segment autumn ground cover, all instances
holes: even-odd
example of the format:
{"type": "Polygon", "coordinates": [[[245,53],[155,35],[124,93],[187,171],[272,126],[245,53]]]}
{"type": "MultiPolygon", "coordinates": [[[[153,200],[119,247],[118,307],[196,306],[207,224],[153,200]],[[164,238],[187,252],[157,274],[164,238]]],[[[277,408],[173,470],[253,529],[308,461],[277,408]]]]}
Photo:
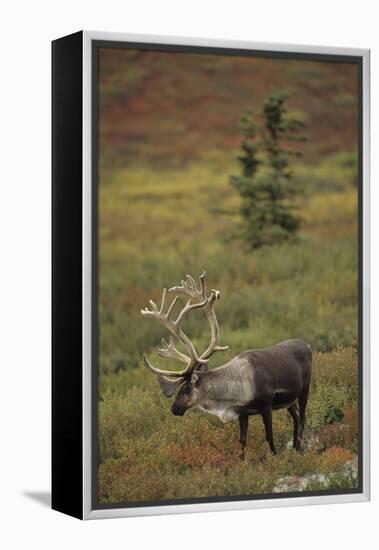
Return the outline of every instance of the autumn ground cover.
{"type": "MultiPolygon", "coordinates": [[[[99,302],[99,448],[98,493],[100,503],[270,493],[283,477],[325,473],[328,488],[355,488],[358,479],[344,466],[357,458],[357,203],[355,139],[355,83],[351,66],[328,63],[256,60],[251,68],[245,59],[221,61],[214,56],[172,63],[160,53],[147,60],[140,52],[118,52],[116,58],[106,52],[100,64],[99,302]],[[211,368],[246,349],[266,346],[288,338],[301,338],[310,343],[314,352],[314,371],[309,401],[303,454],[287,448],[293,434],[290,418],[286,411],[274,412],[274,434],[279,453],[274,457],[269,454],[260,417],[250,419],[246,461],[239,460],[238,424],[222,424],[217,418],[193,411],[180,418],[170,412],[171,401],[162,395],[156,380],[142,365],[142,353],[147,353],[157,367],[165,364],[155,351],[165,333],[161,326],[140,316],[150,297],[159,302],[162,287],[176,285],[187,272],[196,277],[206,269],[210,286],[223,292],[217,310],[223,344],[228,344],[231,350],[211,359],[211,368]],[[248,252],[243,243],[229,238],[238,219],[218,212],[237,208],[239,199],[227,180],[236,171],[239,139],[238,117],[247,106],[257,107],[267,89],[284,84],[292,91],[291,108],[304,116],[309,140],[304,146],[304,157],[296,161],[293,174],[301,189],[296,203],[303,222],[298,241],[248,252]]],[[[209,341],[209,328],[200,313],[188,321],[186,328],[197,348],[203,349],[209,341]]],[[[324,489],[316,479],[312,478],[310,489],[324,489]]]]}

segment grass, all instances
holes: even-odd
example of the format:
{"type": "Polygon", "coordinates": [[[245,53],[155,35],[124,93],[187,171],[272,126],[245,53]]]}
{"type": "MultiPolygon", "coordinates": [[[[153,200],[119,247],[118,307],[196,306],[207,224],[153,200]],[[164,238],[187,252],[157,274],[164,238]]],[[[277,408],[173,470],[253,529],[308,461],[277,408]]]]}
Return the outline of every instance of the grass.
{"type": "MultiPolygon", "coordinates": [[[[270,493],[281,477],[323,473],[328,475],[329,488],[354,487],[357,479],[344,473],[343,465],[357,455],[357,268],[356,225],[357,191],[354,185],[354,159],[348,154],[330,157],[314,165],[300,164],[295,172],[305,190],[297,203],[304,223],[298,242],[248,253],[241,243],[228,239],[237,220],[232,216],[222,216],[214,211],[223,208],[235,209],[239,201],[226,181],[236,167],[214,152],[211,156],[183,168],[162,169],[135,165],[115,170],[102,178],[100,189],[100,293],[99,465],[98,478],[99,500],[103,503],[265,493],[270,493]],[[211,366],[215,366],[246,349],[266,346],[288,338],[301,338],[310,343],[314,351],[314,368],[303,455],[286,448],[292,436],[290,417],[284,410],[274,413],[274,433],[279,455],[272,457],[264,440],[264,429],[260,418],[250,419],[247,459],[243,464],[239,459],[238,424],[223,424],[216,418],[193,411],[178,419],[170,411],[170,400],[163,396],[155,379],[141,364],[142,353],[147,353],[155,365],[167,368],[167,362],[157,356],[156,349],[165,332],[158,324],[141,316],[140,309],[147,305],[150,298],[159,302],[162,288],[178,283],[187,272],[197,277],[204,269],[208,271],[209,287],[221,290],[222,296],[217,308],[222,344],[230,345],[230,351],[212,358],[211,366]]],[[[185,327],[199,351],[209,343],[209,328],[203,318],[195,314],[185,327]]],[[[324,488],[313,479],[311,489],[324,488]]]]}
{"type": "Polygon", "coordinates": [[[342,466],[356,455],[356,408],[357,404],[356,385],[356,352],[351,348],[341,348],[333,352],[315,354],[313,381],[310,396],[304,454],[298,454],[287,446],[292,440],[292,424],[286,411],[274,412],[274,433],[279,455],[272,456],[264,439],[263,425],[259,417],[250,418],[246,462],[239,460],[238,425],[234,423],[223,425],[216,418],[193,411],[180,418],[174,417],[169,410],[170,400],[162,396],[155,380],[137,369],[132,378],[125,373],[109,378],[109,385],[100,404],[100,447],[99,490],[102,502],[172,499],[224,495],[238,495],[271,492],[280,478],[287,476],[301,476],[307,474],[342,474],[342,466]]]}

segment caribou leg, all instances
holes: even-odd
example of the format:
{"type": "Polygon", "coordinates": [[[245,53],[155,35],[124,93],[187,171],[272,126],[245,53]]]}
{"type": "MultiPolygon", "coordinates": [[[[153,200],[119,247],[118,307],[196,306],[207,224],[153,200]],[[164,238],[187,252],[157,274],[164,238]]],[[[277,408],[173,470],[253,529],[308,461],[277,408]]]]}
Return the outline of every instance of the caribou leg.
{"type": "Polygon", "coordinates": [[[271,407],[267,409],[262,413],[262,416],[265,428],[266,435],[266,439],[269,444],[272,454],[277,455],[276,450],[273,438],[272,423],[272,411],[271,407]]]}
{"type": "Polygon", "coordinates": [[[299,420],[299,412],[296,404],[293,404],[287,409],[293,420],[294,427],[293,438],[293,448],[299,451],[300,444],[299,437],[299,427],[300,423],[299,420]]]}
{"type": "Polygon", "coordinates": [[[299,403],[299,438],[298,449],[299,451],[300,447],[302,440],[305,422],[305,412],[308,400],[309,386],[304,388],[298,399],[299,403]]]}
{"type": "Polygon", "coordinates": [[[245,458],[245,449],[247,440],[248,422],[248,415],[246,414],[241,413],[239,416],[240,435],[241,453],[240,457],[243,461],[245,458]]]}

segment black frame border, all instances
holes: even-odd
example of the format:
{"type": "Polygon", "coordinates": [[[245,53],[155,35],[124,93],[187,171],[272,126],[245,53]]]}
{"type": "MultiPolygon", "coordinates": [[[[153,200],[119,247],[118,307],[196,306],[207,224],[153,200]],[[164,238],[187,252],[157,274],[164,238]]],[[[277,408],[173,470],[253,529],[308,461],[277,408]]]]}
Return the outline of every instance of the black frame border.
{"type": "Polygon", "coordinates": [[[83,32],[78,32],[52,42],[52,412],[52,508],[81,519],[83,515],[83,432],[82,339],[82,185],[83,87],[83,32]]]}

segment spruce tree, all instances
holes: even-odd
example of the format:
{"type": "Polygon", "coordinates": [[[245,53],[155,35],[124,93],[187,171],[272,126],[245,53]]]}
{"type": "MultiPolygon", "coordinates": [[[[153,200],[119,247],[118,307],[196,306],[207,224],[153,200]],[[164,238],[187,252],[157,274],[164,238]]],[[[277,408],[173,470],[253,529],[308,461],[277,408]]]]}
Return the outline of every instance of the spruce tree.
{"type": "Polygon", "coordinates": [[[251,249],[278,243],[292,239],[295,235],[300,225],[300,219],[295,214],[292,200],[297,191],[292,180],[292,172],[290,166],[290,157],[301,153],[284,147],[283,142],[305,140],[297,134],[303,123],[293,117],[287,116],[284,105],[287,95],[282,92],[274,92],[265,100],[262,115],[263,123],[260,127],[254,120],[253,114],[249,111],[241,118],[241,125],[243,136],[241,144],[242,154],[238,159],[241,166],[241,171],[239,175],[230,177],[230,182],[240,195],[241,199],[240,211],[241,221],[240,234],[251,249]]]}

